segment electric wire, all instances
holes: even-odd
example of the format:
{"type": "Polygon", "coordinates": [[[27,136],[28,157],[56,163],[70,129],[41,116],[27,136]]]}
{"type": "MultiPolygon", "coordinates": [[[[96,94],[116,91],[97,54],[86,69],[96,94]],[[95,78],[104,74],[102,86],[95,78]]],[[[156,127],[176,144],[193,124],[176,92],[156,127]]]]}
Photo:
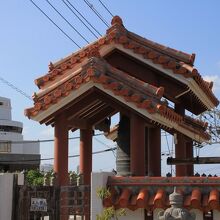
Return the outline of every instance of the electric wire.
{"type": "MultiPolygon", "coordinates": [[[[39,140],[32,140],[28,141],[30,140],[24,141],[26,140],[20,141],[0,141],[0,143],[6,143],[15,144],[30,143],[41,143],[50,142],[54,142],[54,139],[43,139],[39,140]]],[[[71,137],[67,139],[69,140],[73,140],[81,138],[78,136],[76,137],[71,137]]],[[[98,134],[94,134],[93,137],[95,136],[99,136],[104,134],[105,133],[100,133],[98,134]]]]}
{"type": "MultiPolygon", "coordinates": [[[[54,157],[49,157],[51,158],[34,159],[24,160],[14,160],[0,161],[0,164],[8,163],[12,163],[25,162],[32,162],[43,161],[50,160],[54,160],[54,157]]],[[[111,151],[116,150],[116,147],[108,149],[97,151],[96,151],[92,153],[93,155],[107,152],[111,151]]],[[[81,156],[78,154],[76,155],[71,155],[67,157],[69,158],[73,158],[81,156]]]]}
{"type": "Polygon", "coordinates": [[[108,23],[101,15],[95,8],[88,0],[83,0],[86,4],[96,15],[109,29],[109,24],[108,23]]]}
{"type": "Polygon", "coordinates": [[[31,0],[28,0],[45,16],[53,25],[55,25],[68,39],[72,42],[80,49],[82,48],[69,36],[63,29],[62,29],[48,16],[35,2],[31,0]]]}
{"type": "Polygon", "coordinates": [[[10,87],[25,97],[32,101],[32,97],[30,96],[26,93],[20,89],[15,86],[11,83],[2,77],[0,75],[0,81],[2,81],[2,82],[10,87]]]}
{"type": "Polygon", "coordinates": [[[114,17],[114,16],[104,3],[100,0],[99,1],[101,4],[112,17],[114,17]]]}
{"type": "MultiPolygon", "coordinates": [[[[73,10],[65,1],[66,0],[62,0],[62,1],[71,12],[77,17],[80,21],[90,32],[91,34],[92,32],[92,35],[96,37],[98,39],[97,33],[96,35],[94,32],[89,28],[91,27],[87,27],[89,26],[76,14],[73,10]]],[[[98,31],[98,33],[101,37],[101,33],[100,35],[98,31]]],[[[68,0],[67,2],[69,2],[68,0]]]]}
{"type": "Polygon", "coordinates": [[[60,17],[74,30],[85,42],[89,44],[90,43],[77,29],[63,16],[51,2],[48,1],[50,0],[45,0],[53,9],[54,10],[58,13],[56,14],[59,14],[60,17]]]}
{"type": "MultiPolygon", "coordinates": [[[[105,146],[109,149],[111,149],[111,147],[110,147],[106,144],[98,139],[94,137],[95,140],[104,146],[105,146]]],[[[115,152],[113,150],[112,152],[114,157],[116,158],[115,152]]]]}
{"type": "Polygon", "coordinates": [[[102,36],[102,34],[88,21],[82,13],[80,13],[79,9],[78,11],[76,7],[74,7],[74,5],[68,0],[66,0],[69,4],[82,18],[82,20],[83,18],[85,22],[99,35],[102,36]]]}

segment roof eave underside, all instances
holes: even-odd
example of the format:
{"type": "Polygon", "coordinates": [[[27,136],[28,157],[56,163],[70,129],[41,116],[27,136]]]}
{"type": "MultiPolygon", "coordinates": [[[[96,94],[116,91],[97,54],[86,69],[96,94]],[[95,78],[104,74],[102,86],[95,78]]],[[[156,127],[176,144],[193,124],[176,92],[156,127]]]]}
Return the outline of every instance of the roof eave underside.
{"type": "Polygon", "coordinates": [[[132,109],[143,117],[150,119],[152,122],[156,123],[162,127],[164,126],[167,129],[173,130],[172,129],[179,131],[187,136],[192,139],[200,143],[209,141],[208,140],[208,138],[203,137],[200,135],[188,129],[188,127],[185,128],[181,126],[176,122],[172,120],[167,119],[158,113],[156,112],[153,114],[149,113],[146,109],[141,108],[137,108],[136,104],[132,102],[127,102],[127,101],[123,99],[123,97],[115,95],[112,90],[107,90],[101,85],[97,83],[92,82],[88,82],[88,83],[81,85],[78,89],[71,93],[66,97],[60,99],[58,103],[54,104],[47,109],[43,111],[41,111],[35,116],[30,116],[30,118],[36,121],[40,122],[47,118],[55,112],[62,108],[70,102],[94,87],[112,97],[124,105],[125,105],[129,108],[132,109]]]}

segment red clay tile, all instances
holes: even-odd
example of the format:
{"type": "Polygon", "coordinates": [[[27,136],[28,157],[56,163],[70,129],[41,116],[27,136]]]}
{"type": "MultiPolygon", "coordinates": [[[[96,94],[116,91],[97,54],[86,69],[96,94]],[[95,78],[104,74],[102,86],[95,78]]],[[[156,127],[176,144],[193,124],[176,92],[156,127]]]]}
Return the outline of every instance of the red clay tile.
{"type": "Polygon", "coordinates": [[[128,205],[129,200],[132,192],[131,191],[130,189],[126,188],[125,187],[122,191],[121,195],[118,202],[121,208],[126,208],[128,205]]]}
{"type": "Polygon", "coordinates": [[[159,188],[157,191],[157,194],[156,192],[155,197],[153,203],[155,207],[160,208],[164,207],[165,203],[165,195],[166,197],[165,192],[163,189],[159,188]]]}
{"type": "Polygon", "coordinates": [[[141,189],[137,197],[137,204],[138,208],[144,208],[147,204],[148,200],[147,202],[148,198],[148,190],[146,188],[142,188],[144,189],[141,189]]]}
{"type": "MultiPolygon", "coordinates": [[[[154,180],[154,184],[143,187],[143,180],[148,180],[144,177],[129,177],[129,182],[127,178],[121,177],[110,177],[115,180],[118,179],[121,185],[124,179],[127,183],[127,188],[125,184],[119,198],[121,198],[123,193],[125,195],[126,201],[123,205],[123,207],[126,207],[132,210],[139,208],[145,208],[148,210],[152,210],[156,208],[161,208],[166,209],[170,205],[168,199],[168,194],[166,194],[166,190],[168,190],[170,185],[169,181],[174,180],[173,184],[175,185],[179,183],[181,187],[177,191],[181,190],[181,195],[182,193],[184,199],[183,204],[184,207],[190,209],[199,209],[205,212],[212,210],[220,210],[219,197],[219,190],[212,188],[211,190],[205,186],[210,183],[210,184],[218,186],[220,189],[220,178],[211,178],[193,177],[189,178],[181,177],[173,177],[169,178],[161,177],[152,177],[148,179],[154,180]],[[139,194],[129,194],[131,193],[130,189],[132,180],[137,181],[141,181],[141,185],[134,184],[135,188],[139,187],[139,194]],[[190,187],[192,187],[192,183],[199,186],[196,188],[192,188],[190,194],[189,193],[190,187]],[[162,183],[166,184],[164,185],[158,186],[156,185],[162,183]],[[158,189],[152,195],[153,189],[158,189]],[[187,189],[186,194],[184,188],[187,189]],[[129,189],[129,192],[124,192],[129,189]],[[149,194],[151,191],[151,195],[149,194]],[[184,187],[187,186],[187,188],[184,187]]],[[[118,208],[122,208],[119,202],[115,202],[114,205],[118,208]]],[[[118,184],[117,187],[121,187],[118,184]]]]}
{"type": "Polygon", "coordinates": [[[197,188],[198,189],[193,189],[191,196],[191,206],[194,208],[198,208],[196,209],[200,208],[201,204],[201,191],[197,188]]]}
{"type": "Polygon", "coordinates": [[[111,23],[112,27],[114,25],[123,25],[123,23],[122,19],[118,16],[114,16],[112,19],[111,23]]]}
{"type": "Polygon", "coordinates": [[[211,209],[218,209],[219,207],[219,191],[217,189],[213,189],[213,191],[212,189],[209,195],[209,198],[208,203],[211,209]]]}

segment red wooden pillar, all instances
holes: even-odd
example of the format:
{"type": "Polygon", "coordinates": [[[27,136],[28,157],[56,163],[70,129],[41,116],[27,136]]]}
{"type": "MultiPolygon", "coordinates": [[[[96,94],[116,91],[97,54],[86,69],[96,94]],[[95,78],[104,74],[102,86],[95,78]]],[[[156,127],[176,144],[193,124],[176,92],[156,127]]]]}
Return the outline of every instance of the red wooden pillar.
{"type": "MultiPolygon", "coordinates": [[[[184,158],[186,158],[186,143],[184,135],[180,134],[182,133],[177,133],[176,139],[177,143],[175,145],[175,157],[179,159],[184,158]]],[[[186,176],[187,174],[187,165],[176,165],[176,176],[186,176]]],[[[185,111],[184,107],[180,104],[175,104],[175,111],[179,114],[183,116],[185,115],[185,111]]]]}
{"type": "Polygon", "coordinates": [[[139,116],[135,114],[132,114],[130,120],[130,156],[131,160],[130,163],[131,174],[135,176],[145,176],[145,124],[143,119],[139,116]]]}
{"type": "Polygon", "coordinates": [[[55,117],[54,132],[54,137],[55,135],[54,144],[54,170],[57,175],[57,184],[61,186],[68,185],[69,181],[68,172],[68,127],[67,120],[64,114],[55,117]]]}
{"type": "Polygon", "coordinates": [[[158,127],[154,127],[156,128],[149,128],[149,139],[148,158],[148,175],[151,176],[161,176],[161,129],[158,127]]]}
{"type": "Polygon", "coordinates": [[[149,144],[149,129],[147,126],[145,129],[145,174],[147,177],[148,173],[148,158],[149,144]]]}
{"type": "Polygon", "coordinates": [[[79,168],[80,174],[84,174],[83,175],[84,184],[89,185],[90,185],[91,181],[92,163],[92,142],[93,130],[91,129],[80,129],[80,164],[79,168]]]}
{"type": "MultiPolygon", "coordinates": [[[[193,141],[187,141],[186,144],[186,158],[193,158],[193,141]]],[[[194,165],[192,164],[189,165],[188,164],[186,169],[187,169],[186,173],[187,171],[187,176],[193,176],[194,174],[194,165]]]]}
{"type": "MultiPolygon", "coordinates": [[[[183,134],[178,133],[177,136],[177,141],[176,139],[177,143],[175,145],[175,156],[177,159],[186,158],[186,143],[185,138],[183,134]]],[[[176,176],[187,176],[187,165],[176,165],[176,176]]]]}

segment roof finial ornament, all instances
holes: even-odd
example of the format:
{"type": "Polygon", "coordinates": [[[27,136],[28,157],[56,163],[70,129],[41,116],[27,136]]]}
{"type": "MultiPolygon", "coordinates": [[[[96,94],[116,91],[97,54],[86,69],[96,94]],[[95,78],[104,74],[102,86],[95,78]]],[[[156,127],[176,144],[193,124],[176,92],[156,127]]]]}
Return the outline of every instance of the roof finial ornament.
{"type": "Polygon", "coordinates": [[[52,62],[50,62],[48,66],[50,71],[52,71],[54,68],[54,66],[52,62]]]}
{"type": "Polygon", "coordinates": [[[118,25],[123,26],[123,22],[121,18],[120,17],[116,15],[116,16],[113,17],[111,23],[112,27],[114,25],[118,25]]]}

